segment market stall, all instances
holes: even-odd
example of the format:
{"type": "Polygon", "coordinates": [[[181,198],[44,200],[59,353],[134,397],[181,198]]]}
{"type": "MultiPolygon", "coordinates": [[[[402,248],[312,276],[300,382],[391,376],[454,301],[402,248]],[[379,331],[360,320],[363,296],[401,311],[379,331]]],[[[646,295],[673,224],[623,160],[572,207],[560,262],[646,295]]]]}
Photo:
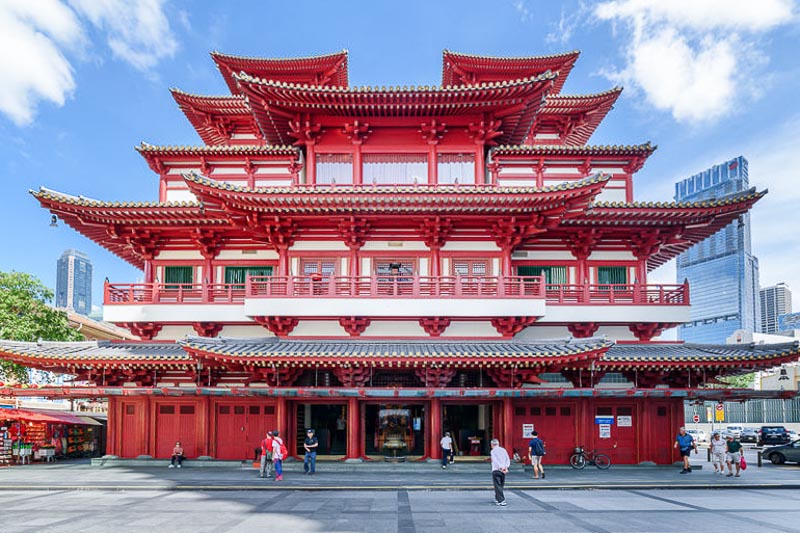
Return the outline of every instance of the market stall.
{"type": "Polygon", "coordinates": [[[58,457],[85,457],[94,455],[98,449],[102,424],[89,417],[77,416],[72,413],[21,409],[1,409],[0,415],[0,464],[25,464],[35,460],[51,461],[58,457]]]}

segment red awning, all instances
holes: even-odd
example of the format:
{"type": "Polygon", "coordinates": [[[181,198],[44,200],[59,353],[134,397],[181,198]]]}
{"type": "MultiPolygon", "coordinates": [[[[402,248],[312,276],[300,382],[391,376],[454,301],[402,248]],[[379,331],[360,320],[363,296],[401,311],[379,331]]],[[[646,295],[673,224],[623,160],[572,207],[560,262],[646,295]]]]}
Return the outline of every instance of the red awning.
{"type": "Polygon", "coordinates": [[[87,425],[88,423],[80,417],[67,413],[50,411],[46,411],[19,409],[0,409],[0,420],[20,420],[58,424],[87,425]]]}

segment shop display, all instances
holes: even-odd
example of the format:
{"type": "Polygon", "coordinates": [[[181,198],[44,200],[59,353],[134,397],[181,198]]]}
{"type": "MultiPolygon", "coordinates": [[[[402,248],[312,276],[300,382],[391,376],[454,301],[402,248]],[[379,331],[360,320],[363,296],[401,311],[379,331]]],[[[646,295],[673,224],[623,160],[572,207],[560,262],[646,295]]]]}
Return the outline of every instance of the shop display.
{"type": "Polygon", "coordinates": [[[12,440],[11,440],[8,426],[2,425],[4,426],[0,426],[0,466],[9,465],[12,460],[12,440]]]}

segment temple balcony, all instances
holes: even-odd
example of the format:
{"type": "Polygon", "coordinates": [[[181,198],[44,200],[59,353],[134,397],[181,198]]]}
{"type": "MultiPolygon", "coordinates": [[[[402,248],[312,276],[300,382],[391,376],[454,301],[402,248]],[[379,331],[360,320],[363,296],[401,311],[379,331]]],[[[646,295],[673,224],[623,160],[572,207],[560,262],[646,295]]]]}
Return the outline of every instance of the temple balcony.
{"type": "Polygon", "coordinates": [[[538,276],[385,276],[252,276],[243,284],[183,284],[167,283],[105,284],[105,320],[116,323],[199,321],[223,323],[248,323],[255,317],[275,316],[320,319],[357,316],[378,318],[411,319],[422,317],[447,317],[455,319],[490,319],[500,317],[536,317],[539,325],[582,323],[611,324],[651,323],[674,324],[685,322],[689,316],[689,285],[579,285],[547,284],[538,276]]]}

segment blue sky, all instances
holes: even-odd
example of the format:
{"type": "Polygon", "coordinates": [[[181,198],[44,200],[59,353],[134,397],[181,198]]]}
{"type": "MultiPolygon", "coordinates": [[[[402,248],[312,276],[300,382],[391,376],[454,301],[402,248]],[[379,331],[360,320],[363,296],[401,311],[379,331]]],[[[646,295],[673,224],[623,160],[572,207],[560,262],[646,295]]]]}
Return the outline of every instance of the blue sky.
{"type": "MultiPolygon", "coordinates": [[[[800,233],[798,229],[800,133],[800,29],[797,4],[789,0],[671,0],[620,0],[603,2],[495,1],[317,2],[114,0],[0,0],[0,48],[7,52],[0,59],[0,167],[5,192],[0,199],[0,226],[4,228],[0,269],[29,271],[54,288],[56,260],[65,248],[76,248],[90,254],[95,267],[94,302],[100,304],[103,278],[119,282],[136,281],[142,274],[65,226],[49,228],[49,216],[27,192],[40,186],[103,200],[156,200],[157,178],[132,148],[142,140],[155,144],[197,144],[201,142],[169,96],[169,86],[196,93],[225,94],[226,88],[208,53],[213,50],[244,55],[281,57],[349,50],[350,83],[354,85],[437,84],[441,77],[441,50],[505,56],[549,54],[577,49],[583,52],[564,89],[565,94],[599,92],[620,84],[626,90],[592,140],[592,144],[629,144],[651,141],[660,147],[636,178],[636,199],[671,200],[674,181],[742,153],[749,159],[751,183],[771,192],[753,211],[754,249],[761,262],[762,286],[786,280],[794,290],[795,309],[800,311],[800,233]]],[[[674,282],[674,267],[657,270],[652,280],[674,282]]]]}

